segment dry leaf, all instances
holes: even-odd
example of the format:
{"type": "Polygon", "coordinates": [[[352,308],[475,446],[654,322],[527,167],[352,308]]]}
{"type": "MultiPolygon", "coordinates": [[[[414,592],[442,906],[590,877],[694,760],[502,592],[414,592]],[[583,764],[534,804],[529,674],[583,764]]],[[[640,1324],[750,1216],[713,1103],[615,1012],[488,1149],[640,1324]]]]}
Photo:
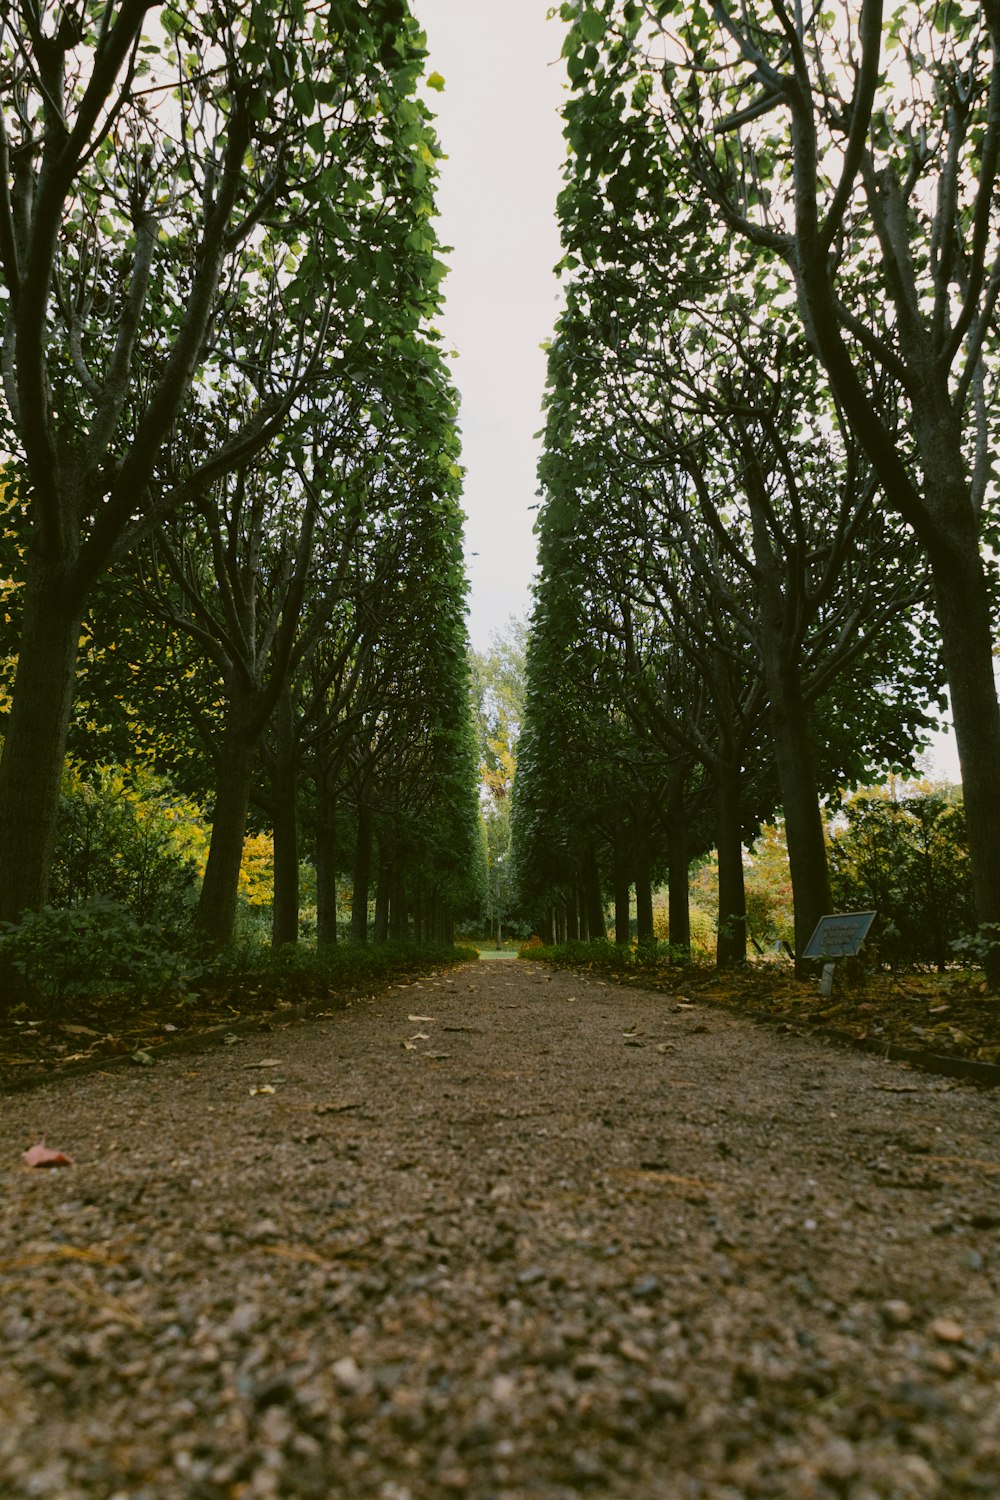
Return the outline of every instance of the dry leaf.
{"type": "Polygon", "coordinates": [[[276,1091],[273,1085],[267,1084],[253,1086],[249,1091],[251,1096],[262,1095],[273,1095],[276,1091]]]}
{"type": "Polygon", "coordinates": [[[419,1032],[411,1035],[410,1041],[414,1042],[422,1040],[430,1040],[429,1034],[423,1032],[419,1032]]]}
{"type": "Polygon", "coordinates": [[[73,1165],[73,1158],[60,1151],[51,1149],[46,1147],[43,1139],[23,1153],[23,1159],[28,1168],[53,1168],[73,1165]]]}
{"type": "Polygon", "coordinates": [[[410,1022],[417,1023],[429,1023],[435,1021],[436,1018],[430,1016],[411,1014],[407,1018],[410,1022]]]}
{"type": "Polygon", "coordinates": [[[412,1051],[416,1050],[416,1047],[415,1043],[409,1040],[404,1040],[402,1043],[403,1050],[412,1051]]]}

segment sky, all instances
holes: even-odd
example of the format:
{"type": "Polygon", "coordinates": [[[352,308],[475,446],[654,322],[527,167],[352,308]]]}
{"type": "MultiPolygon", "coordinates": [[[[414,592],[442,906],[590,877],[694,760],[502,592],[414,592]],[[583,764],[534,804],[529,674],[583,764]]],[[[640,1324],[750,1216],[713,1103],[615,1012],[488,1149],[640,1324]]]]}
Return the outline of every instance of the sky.
{"type": "Polygon", "coordinates": [[[437,190],[439,239],[451,247],[442,333],[459,354],[452,368],[460,394],[465,493],[467,565],[470,582],[469,627],[473,647],[482,652],[511,615],[525,617],[530,607],[529,587],[535,563],[534,507],[545,362],[540,345],[551,336],[560,305],[558,284],[552,270],[560,254],[555,208],[565,154],[559,110],[563,91],[562,24],[546,20],[546,0],[414,0],[413,9],[428,36],[428,69],[445,77],[445,91],[427,94],[445,154],[437,190]]]}

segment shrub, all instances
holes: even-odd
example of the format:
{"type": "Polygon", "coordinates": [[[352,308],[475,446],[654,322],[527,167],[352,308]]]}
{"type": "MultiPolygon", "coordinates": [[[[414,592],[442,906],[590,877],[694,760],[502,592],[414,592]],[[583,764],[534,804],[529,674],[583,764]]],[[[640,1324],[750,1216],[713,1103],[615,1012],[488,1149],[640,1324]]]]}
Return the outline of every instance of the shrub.
{"type": "Polygon", "coordinates": [[[195,806],[173,795],[169,787],[145,768],[106,767],[84,774],[69,765],[64,774],[50,895],[52,907],[77,907],[101,898],[127,908],[142,923],[154,921],[171,929],[185,924],[190,914],[206,842],[195,806]]]}
{"type": "Polygon", "coordinates": [[[833,829],[830,850],[831,874],[835,904],[840,910],[873,909],[879,913],[878,951],[895,967],[932,963],[941,971],[953,957],[953,943],[976,932],[976,926],[963,806],[955,791],[921,788],[902,795],[894,787],[859,794],[843,805],[842,826],[833,829]]]}
{"type": "MultiPolygon", "coordinates": [[[[709,914],[697,907],[692,906],[689,911],[689,917],[692,957],[702,958],[714,955],[716,943],[716,929],[715,922],[709,914]]],[[[657,942],[667,944],[670,940],[667,900],[660,894],[654,896],[653,913],[653,932],[657,942]]]]}
{"type": "Polygon", "coordinates": [[[242,995],[252,995],[255,1001],[284,1000],[293,1002],[369,988],[390,979],[426,972],[429,966],[442,966],[479,958],[475,949],[448,945],[405,942],[358,945],[347,943],[318,950],[290,944],[274,952],[246,947],[233,948],[219,957],[212,976],[212,987],[228,994],[236,1004],[242,995]]]}
{"type": "Polygon", "coordinates": [[[204,974],[204,965],[194,952],[182,952],[154,925],[142,923],[121,904],[100,898],[62,910],[51,907],[26,914],[18,924],[4,924],[0,930],[0,984],[7,1004],[22,1002],[60,1011],[76,1003],[128,998],[137,1001],[183,994],[204,974]]]}

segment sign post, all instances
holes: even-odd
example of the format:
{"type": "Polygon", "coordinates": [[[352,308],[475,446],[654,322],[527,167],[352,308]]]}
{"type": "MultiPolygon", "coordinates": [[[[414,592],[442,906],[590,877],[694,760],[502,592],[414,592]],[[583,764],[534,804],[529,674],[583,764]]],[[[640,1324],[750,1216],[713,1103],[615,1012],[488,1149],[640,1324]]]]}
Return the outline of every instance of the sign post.
{"type": "Polygon", "coordinates": [[[836,962],[842,958],[856,956],[860,951],[877,913],[873,911],[852,913],[832,914],[821,917],[801,957],[825,960],[820,987],[821,995],[828,996],[832,994],[836,962]]]}

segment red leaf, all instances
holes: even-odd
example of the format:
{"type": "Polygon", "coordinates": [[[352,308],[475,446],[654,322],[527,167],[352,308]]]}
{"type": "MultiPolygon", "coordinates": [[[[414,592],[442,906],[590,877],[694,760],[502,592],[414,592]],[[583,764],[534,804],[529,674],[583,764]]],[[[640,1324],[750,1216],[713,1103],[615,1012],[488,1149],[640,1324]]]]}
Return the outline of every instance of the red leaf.
{"type": "Polygon", "coordinates": [[[60,1151],[47,1148],[43,1138],[40,1142],[30,1148],[23,1153],[23,1159],[28,1168],[53,1168],[73,1165],[73,1158],[60,1151]]]}

